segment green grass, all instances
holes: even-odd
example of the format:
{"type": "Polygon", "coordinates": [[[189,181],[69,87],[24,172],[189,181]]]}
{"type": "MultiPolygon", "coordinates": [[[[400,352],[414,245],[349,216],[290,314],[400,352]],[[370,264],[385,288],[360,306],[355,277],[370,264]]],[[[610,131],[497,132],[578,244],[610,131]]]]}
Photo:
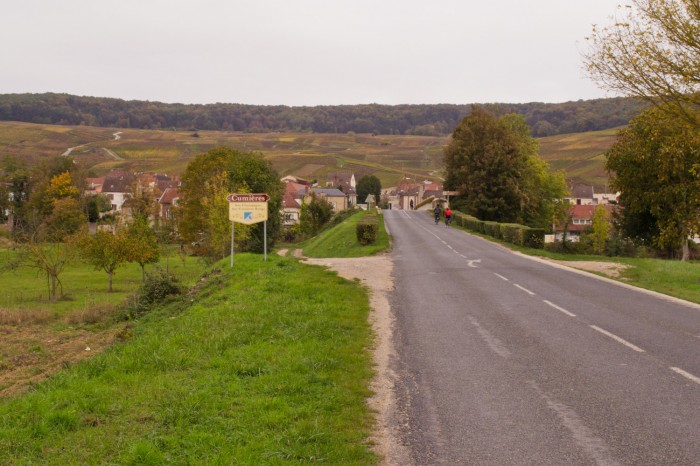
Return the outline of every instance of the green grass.
{"type": "Polygon", "coordinates": [[[632,285],[700,304],[700,262],[696,261],[683,262],[676,260],[645,258],[613,257],[590,255],[576,255],[557,253],[539,250],[517,248],[528,254],[557,260],[574,262],[579,261],[593,261],[612,262],[624,264],[629,266],[620,272],[620,276],[616,280],[632,285]]]}
{"type": "Polygon", "coordinates": [[[259,255],[239,254],[232,270],[222,261],[220,274],[212,274],[207,285],[198,295],[154,312],[135,323],[131,338],[91,360],[62,371],[26,395],[0,402],[0,464],[292,464],[322,462],[332,464],[372,464],[378,461],[367,444],[372,418],[364,400],[369,394],[371,333],[367,318],[369,307],[367,294],[358,284],[340,278],[334,273],[285,258],[270,256],[265,263],[259,255]]]}
{"type": "Polygon", "coordinates": [[[356,224],[368,213],[363,211],[353,215],[338,225],[324,231],[317,236],[297,246],[304,250],[304,256],[320,258],[334,257],[339,258],[361,257],[375,255],[388,250],[390,246],[389,236],[386,231],[384,225],[383,215],[378,215],[379,223],[377,242],[369,245],[361,245],[358,241],[356,235],[356,224]]]}
{"type": "MultiPolygon", "coordinates": [[[[108,292],[108,274],[76,259],[69,264],[60,276],[63,286],[64,298],[54,303],[49,302],[46,278],[35,269],[24,267],[0,272],[0,309],[26,309],[47,308],[57,315],[61,316],[71,312],[96,306],[121,304],[132,291],[142,284],[141,270],[138,264],[125,264],[117,269],[114,276],[113,292],[108,292]]],[[[204,269],[202,262],[194,258],[187,258],[183,261],[174,251],[169,257],[162,257],[157,266],[167,269],[185,284],[193,283],[201,274],[204,269]]],[[[11,249],[0,248],[0,264],[8,263],[14,253],[11,249]]],[[[156,264],[146,266],[146,271],[152,270],[156,264]]]]}

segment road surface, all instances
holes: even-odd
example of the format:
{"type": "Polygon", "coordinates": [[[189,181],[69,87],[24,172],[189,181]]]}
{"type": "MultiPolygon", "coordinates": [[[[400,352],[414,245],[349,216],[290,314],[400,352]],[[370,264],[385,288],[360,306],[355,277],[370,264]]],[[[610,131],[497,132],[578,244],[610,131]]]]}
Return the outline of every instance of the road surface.
{"type": "Polygon", "coordinates": [[[399,442],[407,448],[412,464],[543,465],[700,465],[700,308],[594,278],[586,274],[536,261],[442,224],[436,225],[426,212],[385,211],[385,219],[394,241],[393,251],[395,291],[391,299],[395,321],[397,421],[399,442]]]}

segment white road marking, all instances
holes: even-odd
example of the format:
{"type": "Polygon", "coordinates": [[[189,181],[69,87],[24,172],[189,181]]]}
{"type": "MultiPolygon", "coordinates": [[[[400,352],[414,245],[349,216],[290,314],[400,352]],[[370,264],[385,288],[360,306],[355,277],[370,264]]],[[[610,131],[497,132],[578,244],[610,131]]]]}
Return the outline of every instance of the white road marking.
{"type": "Polygon", "coordinates": [[[576,315],[567,310],[556,305],[547,300],[543,300],[543,302],[555,309],[571,317],[576,317],[576,315]]]}
{"type": "Polygon", "coordinates": [[[519,285],[514,283],[514,286],[520,289],[533,296],[535,295],[535,293],[519,285]]]}
{"type": "Polygon", "coordinates": [[[599,332],[632,349],[638,352],[644,352],[646,351],[629,342],[616,335],[609,332],[601,328],[594,325],[590,325],[590,327],[599,332]]]}
{"type": "Polygon", "coordinates": [[[509,279],[497,273],[494,273],[495,275],[505,281],[509,281],[509,279]]]}
{"type": "Polygon", "coordinates": [[[613,456],[608,446],[604,440],[596,435],[595,431],[586,425],[577,413],[572,408],[557,400],[549,397],[533,380],[528,382],[533,388],[544,400],[549,408],[556,413],[562,423],[571,433],[575,441],[591,458],[595,464],[611,466],[620,464],[613,456]]]}
{"type": "Polygon", "coordinates": [[[493,352],[506,359],[510,357],[511,353],[505,346],[503,342],[482,327],[479,323],[473,316],[469,316],[470,321],[475,327],[477,331],[493,352]]]}
{"type": "Polygon", "coordinates": [[[468,266],[473,268],[477,268],[477,266],[473,264],[476,262],[480,263],[482,261],[479,259],[475,259],[477,260],[468,260],[468,266]]]}
{"type": "Polygon", "coordinates": [[[700,378],[681,369],[676,367],[670,367],[670,369],[679,374],[694,382],[698,384],[700,384],[700,378]]]}

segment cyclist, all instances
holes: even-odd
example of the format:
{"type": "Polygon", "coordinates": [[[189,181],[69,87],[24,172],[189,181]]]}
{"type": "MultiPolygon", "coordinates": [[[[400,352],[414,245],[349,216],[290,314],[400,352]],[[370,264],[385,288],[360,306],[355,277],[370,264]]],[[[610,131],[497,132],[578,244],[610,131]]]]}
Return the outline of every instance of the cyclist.
{"type": "Polygon", "coordinates": [[[446,207],[445,212],[445,223],[447,227],[448,225],[448,228],[451,223],[452,215],[451,209],[448,207],[446,207]]]}
{"type": "Polygon", "coordinates": [[[441,210],[439,204],[436,204],[436,205],[433,212],[434,212],[435,224],[439,223],[441,212],[441,210]]]}

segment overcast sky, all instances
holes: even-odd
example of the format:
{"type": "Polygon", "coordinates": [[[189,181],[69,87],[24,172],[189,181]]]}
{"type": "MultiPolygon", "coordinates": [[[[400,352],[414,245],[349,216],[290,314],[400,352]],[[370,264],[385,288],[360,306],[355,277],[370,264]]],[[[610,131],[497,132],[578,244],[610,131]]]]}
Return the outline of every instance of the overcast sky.
{"type": "Polygon", "coordinates": [[[592,24],[609,24],[620,0],[174,0],[121,0],[117,2],[94,0],[23,0],[4,2],[0,32],[0,93],[59,92],[82,95],[183,103],[229,103],[303,105],[435,103],[556,102],[612,96],[599,89],[586,77],[581,59],[592,24]]]}

